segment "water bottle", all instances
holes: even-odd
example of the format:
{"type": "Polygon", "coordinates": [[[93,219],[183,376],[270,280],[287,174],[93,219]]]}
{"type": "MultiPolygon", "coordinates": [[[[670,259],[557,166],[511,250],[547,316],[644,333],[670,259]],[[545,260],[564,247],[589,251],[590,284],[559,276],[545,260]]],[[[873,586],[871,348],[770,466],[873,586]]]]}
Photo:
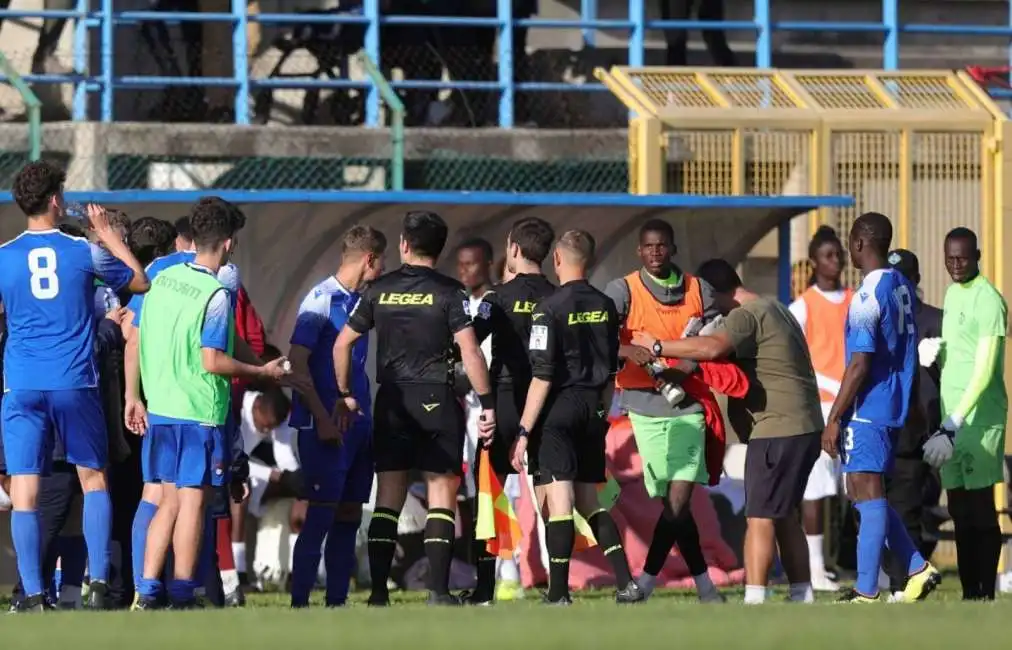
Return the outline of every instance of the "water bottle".
{"type": "MultiPolygon", "coordinates": [[[[674,407],[681,403],[685,396],[685,392],[679,385],[669,382],[664,382],[659,386],[658,390],[670,406],[674,407]]],[[[655,360],[646,366],[646,370],[651,377],[656,380],[660,380],[662,373],[668,368],[665,364],[659,360],[655,360]]]]}
{"type": "Polygon", "coordinates": [[[79,202],[66,203],[64,210],[66,216],[84,224],[87,219],[87,209],[85,205],[79,202]]]}

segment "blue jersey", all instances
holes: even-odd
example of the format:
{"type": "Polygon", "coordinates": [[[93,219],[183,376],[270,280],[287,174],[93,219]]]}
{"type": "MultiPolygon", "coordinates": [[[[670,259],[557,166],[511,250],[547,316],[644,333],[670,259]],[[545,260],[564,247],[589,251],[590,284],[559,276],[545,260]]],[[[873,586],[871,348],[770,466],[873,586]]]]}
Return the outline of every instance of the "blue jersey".
{"type": "Polygon", "coordinates": [[[851,302],[846,327],[846,355],[848,365],[854,352],[872,354],[869,376],[859,390],[851,417],[844,419],[898,429],[905,424],[915,376],[918,371],[917,344],[917,333],[913,310],[914,288],[902,274],[892,269],[879,269],[868,274],[851,302]]]}
{"type": "MultiPolygon", "coordinates": [[[[338,335],[360,299],[359,294],[345,289],[332,275],[318,284],[309,292],[300,305],[295,326],[290,343],[310,349],[309,368],[317,393],[328,412],[332,411],[339,397],[333,360],[333,348],[338,335]]],[[[363,334],[356,342],[352,350],[351,390],[367,418],[371,416],[371,399],[370,384],[366,371],[366,363],[368,351],[368,336],[363,334]]],[[[312,419],[310,411],[296,393],[289,425],[297,427],[311,427],[312,419]]]]}
{"type": "Polygon", "coordinates": [[[27,231],[0,247],[0,299],[6,308],[9,332],[4,359],[5,386],[7,390],[68,390],[98,386],[98,371],[94,355],[95,319],[95,280],[100,280],[116,292],[125,288],[133,278],[133,271],[106,250],[81,238],[71,236],[55,230],[27,231]]]}
{"type": "MultiPolygon", "coordinates": [[[[145,270],[149,280],[153,282],[155,277],[162,271],[172,266],[183,263],[193,262],[196,257],[196,253],[192,251],[180,251],[157,258],[148,264],[145,270]]],[[[218,272],[217,277],[228,292],[229,304],[234,312],[238,296],[239,278],[238,269],[230,263],[221,267],[218,272]]],[[[127,307],[133,314],[133,327],[139,327],[142,307],[144,298],[143,294],[138,294],[131,297],[127,307]]]]}

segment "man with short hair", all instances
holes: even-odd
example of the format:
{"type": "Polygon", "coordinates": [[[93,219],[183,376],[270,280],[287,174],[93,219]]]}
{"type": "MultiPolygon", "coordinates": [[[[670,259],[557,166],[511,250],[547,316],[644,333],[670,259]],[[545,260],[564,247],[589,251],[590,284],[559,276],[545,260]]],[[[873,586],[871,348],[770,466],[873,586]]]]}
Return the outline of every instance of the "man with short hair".
{"type": "Polygon", "coordinates": [[[183,216],[176,220],[174,224],[176,235],[175,246],[177,252],[184,252],[193,250],[193,239],[189,216],[183,216]]]}
{"type": "MultiPolygon", "coordinates": [[[[557,289],[542,273],[542,264],[549,254],[555,237],[552,227],[540,218],[528,217],[514,223],[506,239],[505,271],[513,277],[486,295],[474,314],[474,326],[478,340],[490,345],[490,376],[495,388],[498,430],[489,447],[491,469],[498,477],[501,485],[506,485],[507,475],[514,472],[510,462],[510,452],[515,440],[532,376],[527,351],[535,306],[557,289]]],[[[474,540],[477,569],[477,587],[468,599],[469,604],[484,605],[516,595],[519,588],[519,575],[511,577],[517,583],[500,588],[496,584],[496,557],[486,551],[486,540],[474,540]]],[[[534,432],[540,436],[540,427],[535,427],[534,432]]]]}
{"type": "Polygon", "coordinates": [[[709,361],[733,356],[748,376],[750,388],[744,400],[728,400],[728,416],[738,435],[748,443],[745,467],[745,482],[747,531],[745,540],[746,604],[764,603],[769,576],[779,544],[781,560],[790,583],[789,599],[798,602],[813,602],[807,542],[800,520],[800,508],[808,478],[820,451],[819,439],[822,417],[814,372],[803,333],[785,306],[746,290],[733,267],[726,260],[716,259],[702,263],[697,275],[713,287],[717,304],[726,315],[724,329],[709,335],[660,342],[659,356],[684,360],[709,361]]]}
{"type": "Polygon", "coordinates": [[[108,441],[98,384],[99,380],[94,347],[96,324],[94,313],[95,280],[102,280],[114,290],[147,291],[150,285],[141,265],[111,226],[105,210],[97,205],[88,205],[88,225],[102,246],[61,233],[56,226],[64,211],[64,172],[46,162],[31,162],[17,174],[12,190],[13,198],[27,218],[27,230],[0,246],[0,296],[7,315],[8,331],[4,362],[5,391],[2,408],[2,431],[7,472],[11,477],[11,532],[26,596],[19,611],[40,611],[44,605],[40,548],[40,522],[37,506],[41,476],[48,473],[54,436],[59,437],[69,463],[76,466],[84,494],[84,530],[94,588],[89,605],[103,609],[107,588],[112,512],[105,471],[108,461],[108,441]]]}
{"type": "Polygon", "coordinates": [[[239,225],[236,212],[224,201],[202,200],[194,206],[191,221],[196,249],[193,262],[173,265],[159,273],[142,310],[138,331],[140,372],[145,389],[152,442],[151,462],[161,483],[161,501],[151,522],[144,557],[143,577],[140,583],[139,609],[158,608],[163,591],[160,577],[170,542],[174,558],[174,576],[167,590],[173,608],[192,608],[195,604],[197,565],[204,536],[206,505],[211,488],[223,486],[231,453],[225,425],[230,409],[230,377],[241,376],[278,380],[285,374],[283,357],[262,366],[242,363],[233,358],[234,325],[228,292],[216,276],[232,252],[239,225]]]}
{"type": "Polygon", "coordinates": [[[404,218],[399,247],[402,267],[376,280],[364,293],[334,344],[334,360],[339,398],[334,408],[342,430],[347,431],[362,409],[351,384],[353,349],[359,339],[374,327],[377,332],[377,380],[380,385],[374,408],[375,433],[373,437],[377,483],[376,507],[369,528],[369,559],[372,587],[369,605],[384,606],[390,604],[387,583],[396,546],[398,517],[407,495],[409,471],[416,469],[424,472],[429,506],[425,529],[425,551],[429,566],[429,603],[435,605],[461,605],[460,600],[448,592],[455,531],[455,508],[460,479],[464,430],[463,411],[449,382],[452,375],[452,344],[457,344],[467,376],[483,407],[478,433],[483,440],[492,438],[496,422],[486,362],[479,348],[468,313],[468,301],[461,284],[433,270],[449,236],[446,223],[437,213],[412,210],[404,218]]]}
{"type": "Polygon", "coordinates": [[[648,495],[661,500],[663,507],[655,527],[643,572],[636,581],[647,597],[654,591],[657,578],[676,543],[695,583],[700,600],[704,602],[722,602],[723,598],[710,579],[699,539],[699,532],[691,511],[692,492],[696,484],[707,485],[709,478],[706,461],[706,424],[701,403],[686,395],[678,404],[672,405],[657,388],[657,381],[644,367],[654,362],[659,351],[657,340],[681,338],[696,322],[700,325],[719,316],[710,285],[676,266],[671,258],[677,253],[671,224],[653,218],[640,228],[637,252],[642,264],[641,268],[610,283],[604,292],[614,301],[622,324],[619,356],[625,362],[616,377],[622,408],[627,411],[643,466],[644,481],[648,495]],[[632,344],[632,332],[646,333],[655,339],[651,350],[632,344]]]}
{"type": "Polygon", "coordinates": [[[532,374],[512,456],[512,466],[518,473],[527,462],[540,502],[547,504],[546,546],[550,556],[549,587],[544,603],[564,606],[572,603],[569,591],[569,567],[575,541],[574,508],[583,516],[614,571],[617,585],[616,602],[632,603],[644,600],[644,593],[632,579],[619,532],[609,512],[600,505],[597,486],[606,481],[606,459],[605,438],[609,427],[604,417],[611,408],[613,379],[618,368],[619,321],[613,300],[590,285],[586,273],[594,261],[595,241],[588,232],[570,229],[556,243],[553,260],[560,288],[534,306],[528,350],[532,374]],[[540,423],[538,435],[528,439],[540,423]]]}
{"type": "Polygon", "coordinates": [[[1008,402],[1003,372],[1004,349],[1008,324],[1006,303],[1002,296],[980,271],[980,252],[975,234],[967,228],[955,228],[947,234],[944,245],[946,269],[953,281],[945,294],[941,344],[941,401],[943,420],[940,428],[924,445],[924,460],[940,471],[943,488],[947,490],[949,511],[955,530],[959,574],[965,600],[994,600],[1002,538],[993,499],[993,486],[1004,481],[1003,464],[1008,402]]]}
{"type": "Polygon", "coordinates": [[[902,600],[912,602],[926,598],[941,581],[941,575],[921,555],[913,543],[899,515],[885,499],[885,477],[892,472],[896,439],[900,428],[906,423],[918,367],[917,332],[913,311],[914,289],[903,275],[890,267],[887,259],[893,229],[888,218],[880,213],[866,212],[856,219],[849,235],[850,262],[865,276],[849,308],[846,332],[847,366],[822,436],[822,449],[833,456],[840,455],[848,493],[860,516],[857,546],[857,580],[854,588],[840,599],[845,602],[867,603],[879,600],[879,577],[883,549],[887,543],[896,561],[907,570],[908,578],[902,600]]]}
{"type": "Polygon", "coordinates": [[[363,413],[343,436],[331,416],[338,398],[333,351],[338,336],[361,297],[361,292],[383,273],[387,239],[380,231],[365,225],[356,225],[346,232],[342,240],[340,265],[335,273],[319,283],[307,294],[300,306],[291,340],[290,360],[294,374],[310,377],[311,381],[301,393],[296,395],[289,424],[299,430],[298,443],[305,488],[303,496],[309,503],[304,524],[294,549],[292,573],[291,600],[292,607],[306,607],[316,580],[322,554],[326,570],[326,606],[333,607],[345,605],[355,560],[355,545],[362,515],[362,504],[370,500],[373,480],[373,468],[370,383],[367,374],[368,336],[361,337],[353,347],[350,385],[363,413]]]}

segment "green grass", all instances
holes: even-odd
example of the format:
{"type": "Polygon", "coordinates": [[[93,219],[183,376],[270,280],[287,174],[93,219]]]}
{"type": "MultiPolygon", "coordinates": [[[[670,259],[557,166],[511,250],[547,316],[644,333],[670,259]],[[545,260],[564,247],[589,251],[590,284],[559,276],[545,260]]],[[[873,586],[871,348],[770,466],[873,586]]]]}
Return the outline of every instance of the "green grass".
{"type": "Polygon", "coordinates": [[[329,650],[333,648],[368,648],[376,650],[450,650],[463,646],[477,650],[595,649],[632,650],[658,647],[691,650],[710,648],[748,650],[902,648],[959,650],[997,643],[1008,635],[1012,598],[988,604],[958,602],[958,581],[953,575],[929,601],[912,605],[836,605],[824,600],[813,606],[786,604],[782,592],[766,607],[740,606],[742,590],[727,590],[731,603],[725,606],[703,606],[695,603],[690,592],[662,591],[644,605],[618,608],[607,591],[581,593],[572,608],[544,608],[533,599],[485,608],[438,609],[422,606],[420,593],[398,595],[392,608],[380,610],[365,608],[362,594],[357,594],[351,607],[340,610],[289,611],[285,594],[254,595],[245,610],[176,612],[110,613],[65,612],[8,617],[2,622],[4,648],[115,649],[133,650],[227,648],[286,650],[329,650]]]}

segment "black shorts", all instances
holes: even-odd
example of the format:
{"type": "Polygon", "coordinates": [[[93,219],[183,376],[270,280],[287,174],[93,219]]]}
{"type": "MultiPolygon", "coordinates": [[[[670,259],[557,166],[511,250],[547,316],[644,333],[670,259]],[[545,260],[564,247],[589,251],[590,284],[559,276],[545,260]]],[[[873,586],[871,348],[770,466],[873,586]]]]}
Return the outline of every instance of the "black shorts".
{"type": "Polygon", "coordinates": [[[511,464],[511,452],[515,442],[526,400],[526,390],[515,390],[512,384],[499,385],[496,391],[496,418],[497,428],[489,452],[492,468],[496,474],[501,475],[516,473],[511,464]]]}
{"type": "Polygon", "coordinates": [[[373,425],[373,451],[376,472],[419,470],[432,473],[462,475],[462,451],[466,433],[465,415],[461,404],[451,386],[434,384],[384,384],[379,387],[374,406],[373,425]]]}
{"type": "Polygon", "coordinates": [[[778,519],[785,518],[797,512],[802,502],[809,475],[821,452],[821,431],[802,435],[779,438],[760,438],[750,440],[747,446],[745,466],[745,513],[747,518],[778,519]]]}
{"type": "Polygon", "coordinates": [[[546,485],[556,481],[572,481],[584,483],[603,483],[606,477],[605,468],[605,440],[608,429],[608,423],[599,412],[600,394],[593,390],[567,389],[551,396],[546,404],[541,418],[540,431],[532,432],[528,450],[528,465],[535,485],[546,485]]]}

